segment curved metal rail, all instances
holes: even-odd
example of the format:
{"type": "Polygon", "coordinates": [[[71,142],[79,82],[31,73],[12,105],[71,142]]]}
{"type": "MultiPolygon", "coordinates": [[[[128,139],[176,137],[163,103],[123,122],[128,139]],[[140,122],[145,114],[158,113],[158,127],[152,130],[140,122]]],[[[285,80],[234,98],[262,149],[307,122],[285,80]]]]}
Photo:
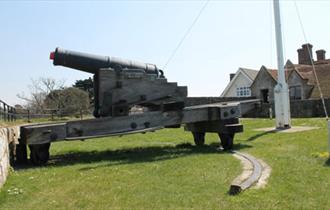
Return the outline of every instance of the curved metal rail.
{"type": "Polygon", "coordinates": [[[231,195],[235,195],[246,189],[250,187],[258,181],[261,176],[262,172],[262,166],[260,162],[254,157],[248,154],[235,151],[231,151],[235,154],[242,157],[247,160],[251,163],[253,167],[253,171],[251,175],[246,179],[241,182],[240,183],[236,182],[236,178],[234,181],[231,185],[229,190],[229,194],[231,195]]]}

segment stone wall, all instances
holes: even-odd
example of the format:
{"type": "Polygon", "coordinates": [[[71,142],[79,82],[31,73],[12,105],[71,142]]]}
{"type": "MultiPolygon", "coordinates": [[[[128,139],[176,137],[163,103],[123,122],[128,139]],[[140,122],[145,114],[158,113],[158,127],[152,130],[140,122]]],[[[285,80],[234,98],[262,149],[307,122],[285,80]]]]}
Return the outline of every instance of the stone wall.
{"type": "Polygon", "coordinates": [[[0,128],[0,189],[5,182],[7,178],[10,166],[10,151],[12,150],[8,149],[17,143],[19,135],[19,127],[10,127],[8,128],[0,128]]]}
{"type": "MultiPolygon", "coordinates": [[[[306,100],[295,100],[290,102],[290,105],[291,117],[296,118],[322,117],[325,117],[322,101],[319,99],[310,99],[306,100]]],[[[275,116],[274,105],[273,103],[262,103],[258,105],[256,105],[254,110],[246,114],[244,117],[261,118],[268,118],[270,115],[270,106],[272,110],[271,112],[273,117],[275,116]]],[[[324,100],[326,105],[328,114],[330,114],[330,98],[324,100]]]]}
{"type": "MultiPolygon", "coordinates": [[[[324,117],[324,112],[322,102],[320,99],[308,99],[304,100],[292,100],[290,106],[291,111],[291,115],[293,118],[324,117]]],[[[252,97],[244,97],[240,98],[236,97],[229,98],[231,97],[188,97],[185,102],[185,106],[189,106],[214,103],[220,102],[239,101],[252,99],[256,99],[252,97]]],[[[271,111],[273,118],[275,114],[274,106],[273,101],[269,103],[264,103],[256,104],[254,109],[242,117],[261,118],[268,118],[270,115],[270,106],[272,111],[271,111]]],[[[328,114],[330,114],[330,98],[324,100],[327,107],[328,114]]]]}

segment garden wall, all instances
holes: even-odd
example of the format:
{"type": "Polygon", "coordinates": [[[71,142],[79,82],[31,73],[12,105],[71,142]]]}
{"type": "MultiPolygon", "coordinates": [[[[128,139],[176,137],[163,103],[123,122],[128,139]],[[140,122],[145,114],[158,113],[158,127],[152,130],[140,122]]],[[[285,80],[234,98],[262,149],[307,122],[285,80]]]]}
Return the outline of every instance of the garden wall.
{"type": "MultiPolygon", "coordinates": [[[[296,118],[301,118],[320,117],[325,117],[325,115],[323,105],[321,100],[319,99],[310,99],[308,100],[299,100],[291,101],[290,104],[291,117],[296,118]]],[[[258,105],[256,105],[255,109],[244,116],[244,117],[261,118],[265,118],[270,116],[270,106],[272,110],[272,114],[273,118],[275,114],[274,108],[274,105],[271,101],[271,103],[262,103],[258,105]]],[[[330,99],[328,98],[329,99],[325,99],[326,108],[329,115],[330,113],[330,99]]]]}
{"type": "Polygon", "coordinates": [[[11,151],[9,148],[14,145],[18,142],[19,132],[19,128],[17,125],[16,127],[2,128],[0,128],[0,188],[2,187],[5,182],[7,178],[10,167],[10,152],[11,151]]]}

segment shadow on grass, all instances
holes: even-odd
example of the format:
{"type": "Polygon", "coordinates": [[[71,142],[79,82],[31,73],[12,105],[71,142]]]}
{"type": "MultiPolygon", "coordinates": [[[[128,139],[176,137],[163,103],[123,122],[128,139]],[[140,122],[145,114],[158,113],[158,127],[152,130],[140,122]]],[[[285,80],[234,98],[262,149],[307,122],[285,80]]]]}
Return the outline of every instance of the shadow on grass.
{"type": "Polygon", "coordinates": [[[263,136],[264,136],[274,133],[279,132],[276,130],[272,130],[270,131],[266,131],[261,133],[255,134],[257,135],[251,136],[251,137],[246,140],[248,141],[253,141],[263,136]]]}
{"type": "Polygon", "coordinates": [[[330,167],[330,158],[328,158],[326,162],[325,161],[324,166],[329,167],[330,167]]]}
{"type": "MultiPolygon", "coordinates": [[[[198,154],[209,154],[216,153],[222,155],[230,153],[219,149],[219,143],[214,143],[207,145],[198,147],[190,144],[189,142],[185,144],[179,144],[175,146],[163,146],[143,147],[139,147],[123,149],[114,150],[92,151],[72,151],[62,155],[57,155],[51,156],[46,166],[50,166],[55,167],[72,165],[84,163],[92,163],[104,161],[108,161],[105,166],[127,164],[134,164],[138,163],[160,161],[198,154]]],[[[239,150],[245,148],[252,147],[245,144],[234,144],[234,150],[239,150]]],[[[30,168],[34,167],[30,164],[23,166],[15,167],[15,170],[30,168]]],[[[79,170],[90,170],[96,167],[86,167],[79,170]]]]}

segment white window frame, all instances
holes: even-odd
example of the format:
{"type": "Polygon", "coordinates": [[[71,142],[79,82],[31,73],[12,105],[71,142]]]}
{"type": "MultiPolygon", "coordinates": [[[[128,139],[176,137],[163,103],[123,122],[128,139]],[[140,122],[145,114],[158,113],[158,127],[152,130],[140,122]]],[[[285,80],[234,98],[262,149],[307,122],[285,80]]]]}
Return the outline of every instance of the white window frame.
{"type": "Polygon", "coordinates": [[[247,86],[243,87],[237,87],[236,90],[236,96],[239,97],[250,97],[251,95],[251,91],[250,87],[246,87],[247,86]]]}

